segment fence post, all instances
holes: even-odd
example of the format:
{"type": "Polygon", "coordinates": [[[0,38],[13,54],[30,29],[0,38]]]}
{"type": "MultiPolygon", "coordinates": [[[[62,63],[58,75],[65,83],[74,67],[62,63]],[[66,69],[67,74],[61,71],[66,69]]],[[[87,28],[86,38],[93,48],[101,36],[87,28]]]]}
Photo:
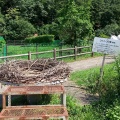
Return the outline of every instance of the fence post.
{"type": "MultiPolygon", "coordinates": [[[[95,56],[94,55],[94,52],[91,53],[91,57],[95,56]]],[[[92,47],[91,46],[91,50],[92,52],[92,47]]]]}
{"type": "Polygon", "coordinates": [[[54,48],[53,53],[53,57],[55,61],[56,59],[56,48],[54,48]]]}
{"type": "Polygon", "coordinates": [[[28,55],[28,60],[31,60],[31,52],[29,50],[28,55]]]}
{"type": "Polygon", "coordinates": [[[94,52],[92,52],[91,55],[92,58],[94,56],[94,52]]]}
{"type": "Polygon", "coordinates": [[[74,51],[74,58],[76,61],[77,57],[77,46],[75,46],[74,51]]]}

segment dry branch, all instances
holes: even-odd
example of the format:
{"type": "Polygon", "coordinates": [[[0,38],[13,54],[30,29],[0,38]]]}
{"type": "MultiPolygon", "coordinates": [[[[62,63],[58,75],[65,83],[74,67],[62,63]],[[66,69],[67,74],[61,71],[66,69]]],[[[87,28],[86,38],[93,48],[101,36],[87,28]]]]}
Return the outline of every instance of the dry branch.
{"type": "Polygon", "coordinates": [[[11,61],[6,64],[2,64],[0,67],[0,81],[3,82],[8,82],[18,84],[30,84],[47,83],[55,84],[59,83],[64,82],[64,81],[68,76],[69,78],[70,70],[69,66],[65,63],[61,61],[57,61],[52,59],[39,59],[37,60],[25,61],[21,60],[11,61]]]}

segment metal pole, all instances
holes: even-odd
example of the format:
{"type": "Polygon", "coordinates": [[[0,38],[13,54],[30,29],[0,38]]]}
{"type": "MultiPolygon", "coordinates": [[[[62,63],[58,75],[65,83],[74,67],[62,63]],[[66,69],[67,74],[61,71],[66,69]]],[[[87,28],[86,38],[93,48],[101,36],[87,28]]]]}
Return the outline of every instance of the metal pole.
{"type": "Polygon", "coordinates": [[[8,95],[8,106],[11,106],[11,95],[8,95]]]}

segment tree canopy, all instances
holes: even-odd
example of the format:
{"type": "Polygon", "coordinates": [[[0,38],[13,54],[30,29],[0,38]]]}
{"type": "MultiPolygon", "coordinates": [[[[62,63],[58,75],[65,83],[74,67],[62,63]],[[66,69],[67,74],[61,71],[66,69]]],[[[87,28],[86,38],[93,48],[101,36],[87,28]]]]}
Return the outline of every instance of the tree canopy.
{"type": "Polygon", "coordinates": [[[29,36],[31,36],[35,33],[37,33],[40,35],[47,34],[51,34],[55,35],[55,39],[60,39],[64,41],[68,44],[75,45],[76,45],[79,40],[87,40],[92,39],[93,36],[100,36],[105,35],[109,37],[112,33],[116,34],[120,34],[120,1],[118,0],[59,0],[61,1],[55,0],[18,0],[20,1],[12,0],[0,0],[0,34],[4,34],[6,35],[6,39],[16,40],[17,39],[22,40],[29,36]]]}

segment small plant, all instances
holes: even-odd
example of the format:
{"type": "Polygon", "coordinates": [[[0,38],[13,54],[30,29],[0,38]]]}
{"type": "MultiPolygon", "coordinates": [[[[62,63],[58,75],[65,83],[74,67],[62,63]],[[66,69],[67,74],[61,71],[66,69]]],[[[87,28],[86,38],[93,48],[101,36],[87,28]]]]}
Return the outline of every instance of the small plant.
{"type": "Polygon", "coordinates": [[[115,106],[111,108],[107,110],[107,111],[106,115],[109,120],[120,120],[120,106],[115,106]]]}
{"type": "Polygon", "coordinates": [[[67,96],[67,107],[69,116],[69,120],[103,120],[102,116],[101,118],[98,112],[96,111],[95,110],[93,106],[91,105],[80,106],[80,105],[77,101],[77,100],[70,96],[67,96]]]}

